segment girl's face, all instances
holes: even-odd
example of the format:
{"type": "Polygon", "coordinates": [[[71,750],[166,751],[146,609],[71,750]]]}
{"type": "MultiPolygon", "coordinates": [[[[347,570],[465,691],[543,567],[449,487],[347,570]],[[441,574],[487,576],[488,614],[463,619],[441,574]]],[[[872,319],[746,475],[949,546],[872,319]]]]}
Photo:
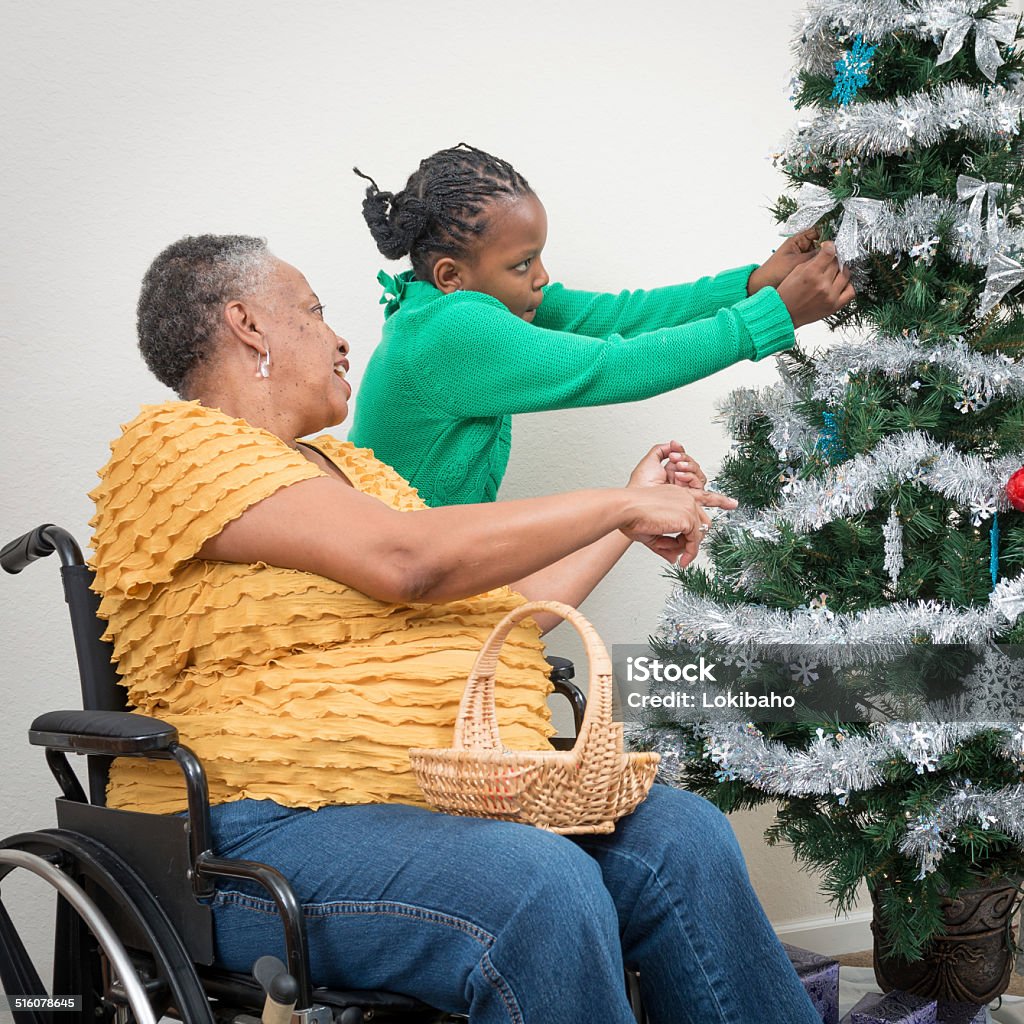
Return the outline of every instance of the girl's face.
{"type": "Polygon", "coordinates": [[[530,322],[543,298],[542,289],[550,280],[541,260],[541,254],[546,242],[547,226],[546,212],[540,200],[533,193],[515,199],[496,201],[487,213],[487,226],[468,259],[445,258],[438,261],[434,271],[435,285],[446,293],[461,289],[481,292],[498,299],[516,316],[530,322]]]}

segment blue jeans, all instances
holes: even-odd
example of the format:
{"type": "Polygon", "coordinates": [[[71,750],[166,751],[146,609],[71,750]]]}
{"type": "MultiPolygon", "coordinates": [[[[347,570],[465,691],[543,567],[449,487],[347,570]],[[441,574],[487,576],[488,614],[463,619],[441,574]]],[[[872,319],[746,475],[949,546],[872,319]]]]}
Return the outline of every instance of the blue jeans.
{"type": "MultiPolygon", "coordinates": [[[[623,965],[639,968],[644,1003],[654,1024],[821,1024],[751,889],[741,853],[726,818],[700,796],[660,786],[608,836],[562,837],[524,825],[444,815],[400,804],[333,806],[314,811],[284,808],[270,801],[245,800],[213,807],[214,845],[220,855],[261,861],[275,866],[288,877],[305,909],[313,977],[317,985],[340,988],[378,988],[412,995],[439,1009],[469,1014],[475,1024],[634,1024],[623,986],[623,965]]],[[[230,969],[245,971],[264,953],[283,955],[283,939],[275,907],[261,890],[228,881],[213,899],[218,960],[230,969]]]]}

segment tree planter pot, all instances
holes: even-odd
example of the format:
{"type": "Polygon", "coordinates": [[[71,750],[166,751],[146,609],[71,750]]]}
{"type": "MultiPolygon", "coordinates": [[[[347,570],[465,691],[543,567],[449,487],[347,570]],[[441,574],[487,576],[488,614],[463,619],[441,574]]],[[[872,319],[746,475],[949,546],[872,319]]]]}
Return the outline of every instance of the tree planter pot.
{"type": "Polygon", "coordinates": [[[874,939],[873,963],[876,980],[883,991],[898,989],[929,999],[986,1004],[1001,995],[1008,987],[1012,970],[1014,953],[1008,938],[1010,920],[1015,908],[1018,891],[1014,883],[1005,879],[962,892],[957,899],[944,901],[943,911],[947,934],[934,940],[926,951],[923,960],[912,962],[882,955],[887,937],[878,902],[873,893],[874,913],[871,927],[874,939]]]}

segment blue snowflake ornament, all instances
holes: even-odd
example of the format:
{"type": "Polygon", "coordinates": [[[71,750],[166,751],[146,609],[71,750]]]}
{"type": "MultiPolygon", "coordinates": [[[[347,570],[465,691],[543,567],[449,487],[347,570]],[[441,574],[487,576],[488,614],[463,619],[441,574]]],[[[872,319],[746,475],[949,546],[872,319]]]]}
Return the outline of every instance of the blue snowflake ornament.
{"type": "Polygon", "coordinates": [[[838,100],[840,104],[845,106],[853,100],[860,89],[867,84],[873,55],[878,46],[867,46],[861,35],[857,35],[852,49],[835,62],[836,74],[834,80],[834,87],[831,97],[838,100]]]}

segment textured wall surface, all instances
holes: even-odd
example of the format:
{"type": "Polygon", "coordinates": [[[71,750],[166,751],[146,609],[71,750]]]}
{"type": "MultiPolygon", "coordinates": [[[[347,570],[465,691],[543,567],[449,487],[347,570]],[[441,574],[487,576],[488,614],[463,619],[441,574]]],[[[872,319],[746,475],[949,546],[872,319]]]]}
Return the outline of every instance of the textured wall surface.
{"type": "MultiPolygon", "coordinates": [[[[276,252],[302,269],[327,306],[328,320],[351,341],[354,383],[379,333],[378,255],[360,217],[361,184],[349,171],[357,163],[385,188],[398,188],[422,156],[463,139],[507,157],[525,173],[547,206],[551,226],[546,260],[554,278],[579,287],[613,290],[675,282],[766,257],[778,239],[767,206],[780,192],[781,178],[767,157],[796,119],[786,100],[790,38],[800,4],[793,0],[693,6],[676,0],[498,5],[452,0],[439,4],[258,0],[220,2],[49,4],[7,0],[0,14],[4,144],[0,156],[2,418],[3,487],[0,491],[0,541],[47,520],[88,538],[89,490],[119,424],[132,418],[139,404],[171,397],[147,373],[134,347],[134,307],[139,279],[156,251],[183,234],[209,231],[265,234],[276,252]]],[[[735,386],[769,382],[774,368],[746,363],[676,393],[634,405],[518,418],[505,498],[622,481],[649,444],[677,436],[713,471],[729,442],[713,418],[715,400],[735,386]]],[[[26,747],[25,730],[37,712],[77,703],[74,663],[55,564],[41,564],[19,577],[0,580],[4,713],[0,718],[0,821],[7,832],[51,825],[53,788],[39,752],[26,747]]],[[[657,624],[667,587],[660,563],[642,549],[629,554],[584,609],[609,643],[641,643],[657,624]]],[[[753,877],[776,924],[825,911],[813,881],[795,869],[786,851],[763,849],[764,818],[737,818],[753,877]]],[[[551,649],[572,654],[574,640],[560,628],[551,649]]],[[[48,911],[35,914],[39,945],[45,945],[48,911]]],[[[26,886],[23,910],[36,899],[26,886]]]]}

